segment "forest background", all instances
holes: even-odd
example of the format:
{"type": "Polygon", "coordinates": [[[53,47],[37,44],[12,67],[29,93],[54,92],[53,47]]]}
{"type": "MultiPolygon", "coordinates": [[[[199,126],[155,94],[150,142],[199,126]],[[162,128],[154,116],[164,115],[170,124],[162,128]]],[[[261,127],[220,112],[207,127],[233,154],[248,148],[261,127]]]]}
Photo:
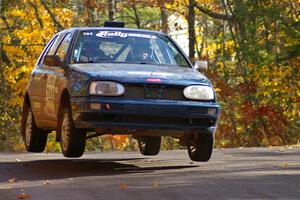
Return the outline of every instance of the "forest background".
{"type": "MultiPolygon", "coordinates": [[[[164,1],[160,0],[0,0],[0,151],[23,151],[24,147],[19,136],[21,110],[24,92],[32,69],[40,53],[53,34],[59,31],[70,27],[89,26],[102,26],[105,20],[126,21],[126,27],[159,30],[169,34],[176,39],[179,45],[185,45],[188,49],[188,55],[192,61],[199,60],[209,60],[209,69],[206,74],[211,80],[216,88],[218,99],[222,107],[222,113],[216,137],[216,147],[265,146],[299,144],[300,134],[300,0],[168,0],[164,1]],[[179,34],[183,34],[186,40],[182,40],[179,34]]],[[[87,144],[87,150],[137,150],[137,145],[131,137],[107,135],[89,140],[87,144]]],[[[162,144],[162,149],[178,149],[179,145],[177,140],[165,137],[162,144]]],[[[47,151],[60,151],[59,144],[55,142],[53,132],[48,137],[47,151]]]]}

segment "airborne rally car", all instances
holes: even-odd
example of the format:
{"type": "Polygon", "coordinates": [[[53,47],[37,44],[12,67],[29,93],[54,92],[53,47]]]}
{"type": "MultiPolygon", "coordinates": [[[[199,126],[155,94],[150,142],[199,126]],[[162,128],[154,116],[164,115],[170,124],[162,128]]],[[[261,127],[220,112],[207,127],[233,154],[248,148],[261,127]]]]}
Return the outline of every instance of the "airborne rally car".
{"type": "Polygon", "coordinates": [[[213,148],[214,136],[220,113],[220,108],[211,82],[200,72],[206,68],[205,62],[197,61],[194,67],[186,56],[174,41],[166,35],[160,32],[119,27],[118,23],[109,23],[109,27],[93,28],[74,28],[62,31],[56,34],[45,47],[31,75],[24,99],[21,134],[25,142],[26,149],[31,152],[42,152],[45,147],[48,133],[54,130],[56,131],[56,140],[61,142],[62,153],[66,157],[80,157],[84,152],[86,139],[107,134],[127,134],[138,140],[140,152],[144,155],[155,155],[159,153],[161,141],[161,136],[171,136],[179,139],[180,144],[187,147],[190,158],[195,161],[209,161],[213,148]]]}

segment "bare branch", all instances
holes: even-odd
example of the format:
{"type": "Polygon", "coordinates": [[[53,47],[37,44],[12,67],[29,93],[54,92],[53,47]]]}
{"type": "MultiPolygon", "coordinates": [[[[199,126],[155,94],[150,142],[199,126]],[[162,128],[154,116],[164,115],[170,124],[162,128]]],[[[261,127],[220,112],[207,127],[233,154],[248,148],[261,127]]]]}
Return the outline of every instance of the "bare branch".
{"type": "Polygon", "coordinates": [[[2,7],[2,0],[0,0],[0,14],[2,10],[1,11],[2,7]]]}
{"type": "Polygon", "coordinates": [[[139,29],[141,28],[141,24],[139,16],[137,10],[136,6],[135,6],[133,3],[132,8],[134,12],[135,20],[136,24],[139,29]]]}
{"type": "Polygon", "coordinates": [[[228,14],[224,14],[216,13],[199,5],[198,3],[195,3],[195,7],[201,12],[211,17],[216,19],[227,20],[231,20],[233,19],[233,15],[228,14]]]}
{"type": "Polygon", "coordinates": [[[38,21],[41,28],[41,30],[44,26],[42,21],[39,15],[37,6],[33,3],[29,1],[30,6],[34,9],[35,16],[37,20],[38,21]]]}
{"type": "Polygon", "coordinates": [[[54,24],[57,26],[58,30],[61,30],[65,28],[57,21],[57,20],[54,15],[50,10],[44,1],[45,0],[40,0],[40,1],[44,8],[45,8],[52,19],[54,24]]]}

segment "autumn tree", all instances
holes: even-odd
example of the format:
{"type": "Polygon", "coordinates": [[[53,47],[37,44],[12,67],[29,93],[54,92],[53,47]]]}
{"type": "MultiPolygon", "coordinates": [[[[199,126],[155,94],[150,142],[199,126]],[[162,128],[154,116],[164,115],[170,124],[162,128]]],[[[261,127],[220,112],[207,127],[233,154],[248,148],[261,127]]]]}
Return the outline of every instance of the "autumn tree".
{"type": "MultiPolygon", "coordinates": [[[[102,26],[105,20],[125,21],[127,27],[157,30],[172,34],[171,30],[177,31],[183,29],[176,20],[171,22],[170,18],[181,19],[188,29],[185,30],[187,41],[179,41],[180,46],[184,42],[188,43],[189,57],[193,60],[201,59],[210,61],[209,70],[206,75],[211,79],[217,91],[218,99],[222,105],[222,113],[217,135],[217,145],[222,147],[237,146],[257,146],[278,145],[295,143],[299,140],[300,106],[300,57],[300,39],[300,1],[285,0],[281,1],[268,0],[260,1],[225,0],[149,0],[126,0],[122,1],[114,0],[24,0],[18,1],[0,0],[0,120],[0,150],[20,149],[18,136],[20,115],[24,92],[30,74],[40,53],[53,34],[60,30],[75,26],[102,26]]],[[[134,144],[130,145],[130,137],[109,137],[90,141],[88,148],[92,150],[110,146],[116,149],[135,149],[134,144]]],[[[162,144],[166,148],[178,148],[178,143],[168,139],[162,144]]]]}
{"type": "Polygon", "coordinates": [[[223,1],[221,5],[217,6],[203,7],[203,5],[196,4],[197,9],[204,15],[210,17],[214,25],[210,29],[210,36],[205,39],[209,41],[208,47],[214,52],[209,58],[213,64],[209,76],[214,82],[219,91],[219,97],[223,106],[222,118],[218,135],[222,145],[246,145],[253,146],[295,143],[299,137],[299,72],[299,44],[296,40],[299,35],[299,19],[297,15],[300,8],[298,3],[290,1],[275,2],[271,1],[258,2],[248,1],[223,1]]]}

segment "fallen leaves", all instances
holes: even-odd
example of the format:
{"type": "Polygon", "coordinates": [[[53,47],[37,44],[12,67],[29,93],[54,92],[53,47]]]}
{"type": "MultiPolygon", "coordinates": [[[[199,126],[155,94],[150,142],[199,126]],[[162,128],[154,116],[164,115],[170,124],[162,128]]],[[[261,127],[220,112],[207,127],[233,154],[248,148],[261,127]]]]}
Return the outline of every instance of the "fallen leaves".
{"type": "Polygon", "coordinates": [[[283,152],[287,150],[283,147],[282,147],[276,152],[283,152]]]}
{"type": "Polygon", "coordinates": [[[7,181],[10,183],[15,183],[16,182],[16,178],[12,178],[7,181]]]}
{"type": "Polygon", "coordinates": [[[32,196],[26,193],[20,193],[22,194],[18,194],[17,197],[19,199],[30,199],[31,197],[32,196]]]}
{"type": "Polygon", "coordinates": [[[43,185],[49,185],[51,183],[47,180],[43,182],[43,185]]]}
{"type": "Polygon", "coordinates": [[[122,182],[119,186],[119,187],[121,190],[125,190],[128,189],[128,185],[123,183],[122,182]]]}
{"type": "Polygon", "coordinates": [[[288,163],[283,163],[282,166],[284,167],[288,167],[289,166],[288,163]]]}
{"type": "Polygon", "coordinates": [[[153,184],[153,187],[157,187],[155,188],[160,187],[160,183],[157,181],[156,180],[153,184]]]}

